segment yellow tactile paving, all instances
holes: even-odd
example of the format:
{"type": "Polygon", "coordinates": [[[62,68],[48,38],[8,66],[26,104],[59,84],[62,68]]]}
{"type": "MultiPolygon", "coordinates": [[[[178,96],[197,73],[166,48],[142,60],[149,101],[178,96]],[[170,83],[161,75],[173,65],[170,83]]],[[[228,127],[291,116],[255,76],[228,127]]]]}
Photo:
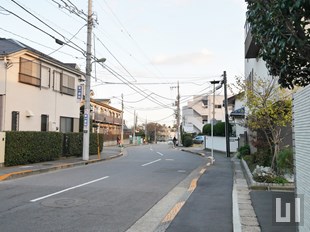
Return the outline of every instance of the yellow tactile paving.
{"type": "Polygon", "coordinates": [[[183,201],[178,203],[177,203],[165,217],[162,222],[163,222],[163,223],[172,221],[178,213],[184,204],[185,202],[183,201]]]}

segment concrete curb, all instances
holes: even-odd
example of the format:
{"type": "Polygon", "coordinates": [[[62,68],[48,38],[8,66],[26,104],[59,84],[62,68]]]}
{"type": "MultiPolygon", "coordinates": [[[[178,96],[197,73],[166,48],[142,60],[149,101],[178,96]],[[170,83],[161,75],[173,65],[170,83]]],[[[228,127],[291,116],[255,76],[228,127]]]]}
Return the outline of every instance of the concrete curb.
{"type": "Polygon", "coordinates": [[[291,183],[287,184],[266,183],[264,183],[256,182],[253,178],[253,176],[245,160],[241,159],[240,162],[244,174],[250,189],[255,190],[275,190],[294,191],[295,189],[295,185],[291,183]]]}
{"type": "Polygon", "coordinates": [[[250,190],[247,181],[246,181],[244,172],[241,166],[240,160],[235,155],[230,159],[233,163],[234,177],[232,197],[233,197],[233,226],[234,231],[239,232],[243,231],[260,232],[261,230],[256,214],[254,210],[250,196],[250,190]]]}
{"type": "Polygon", "coordinates": [[[190,153],[204,157],[207,156],[203,153],[197,152],[188,150],[186,149],[182,149],[182,148],[179,150],[190,153]]]}
{"type": "Polygon", "coordinates": [[[21,177],[38,174],[43,173],[45,173],[58,170],[63,169],[80,166],[91,164],[104,161],[109,160],[123,156],[123,152],[120,153],[116,155],[110,156],[106,158],[89,160],[87,161],[81,161],[70,163],[61,164],[49,167],[42,168],[38,169],[32,169],[14,172],[9,173],[1,175],[0,177],[0,181],[2,181],[14,179],[21,177]]]}

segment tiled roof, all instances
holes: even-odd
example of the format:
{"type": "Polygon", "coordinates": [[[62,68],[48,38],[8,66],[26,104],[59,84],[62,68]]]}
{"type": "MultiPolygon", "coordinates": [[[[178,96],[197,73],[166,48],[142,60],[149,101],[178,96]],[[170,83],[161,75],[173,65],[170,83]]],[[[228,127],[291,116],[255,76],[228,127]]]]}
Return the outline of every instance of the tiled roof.
{"type": "Polygon", "coordinates": [[[59,65],[67,68],[75,72],[77,72],[81,74],[82,75],[84,75],[84,73],[74,67],[72,63],[67,64],[65,63],[60,62],[60,61],[49,56],[41,52],[22,43],[16,40],[12,39],[0,38],[0,57],[2,56],[11,54],[16,52],[21,51],[25,49],[32,52],[36,54],[40,57],[49,61],[55,63],[59,65]]]}

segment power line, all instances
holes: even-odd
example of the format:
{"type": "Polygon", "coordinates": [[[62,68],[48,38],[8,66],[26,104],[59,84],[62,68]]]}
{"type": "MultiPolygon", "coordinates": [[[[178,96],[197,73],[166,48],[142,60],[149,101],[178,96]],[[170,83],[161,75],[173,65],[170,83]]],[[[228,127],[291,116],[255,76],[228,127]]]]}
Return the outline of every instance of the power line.
{"type": "MultiPolygon", "coordinates": [[[[125,83],[128,83],[128,81],[122,77],[122,76],[105,64],[100,63],[100,65],[101,65],[107,69],[110,73],[120,80],[125,83]]],[[[126,85],[129,87],[134,90],[141,95],[145,97],[147,95],[143,90],[138,87],[134,85],[126,85]]],[[[156,99],[151,96],[148,98],[153,102],[161,106],[163,106],[163,104],[156,99]]],[[[166,107],[165,105],[164,107],[166,107]]]]}
{"type": "MultiPolygon", "coordinates": [[[[70,43],[69,42],[76,46],[78,48],[82,50],[83,52],[84,50],[76,44],[69,40],[67,40],[65,36],[64,36],[56,30],[50,26],[46,23],[31,12],[29,11],[21,5],[14,0],[10,0],[17,5],[29,14],[35,18],[43,24],[59,35],[66,41],[66,43],[70,43]]],[[[60,43],[65,44],[65,43],[62,42],[55,38],[56,42],[60,43]]],[[[27,21],[26,21],[27,23],[29,22],[27,21]]],[[[69,44],[66,44],[67,45],[69,44]]]]}

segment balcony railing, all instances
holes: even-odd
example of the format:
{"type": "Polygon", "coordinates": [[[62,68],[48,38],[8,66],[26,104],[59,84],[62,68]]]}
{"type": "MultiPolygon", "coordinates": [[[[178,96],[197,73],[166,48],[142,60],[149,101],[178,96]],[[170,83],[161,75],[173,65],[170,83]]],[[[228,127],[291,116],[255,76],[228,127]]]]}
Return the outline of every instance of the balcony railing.
{"type": "Polygon", "coordinates": [[[245,36],[246,34],[245,43],[245,58],[257,58],[258,54],[259,48],[255,43],[251,33],[251,28],[247,22],[245,25],[245,36]]]}
{"type": "Polygon", "coordinates": [[[116,118],[111,116],[109,116],[102,114],[98,113],[94,113],[93,118],[94,121],[104,123],[117,125],[121,125],[121,120],[120,118],[116,118]]]}

